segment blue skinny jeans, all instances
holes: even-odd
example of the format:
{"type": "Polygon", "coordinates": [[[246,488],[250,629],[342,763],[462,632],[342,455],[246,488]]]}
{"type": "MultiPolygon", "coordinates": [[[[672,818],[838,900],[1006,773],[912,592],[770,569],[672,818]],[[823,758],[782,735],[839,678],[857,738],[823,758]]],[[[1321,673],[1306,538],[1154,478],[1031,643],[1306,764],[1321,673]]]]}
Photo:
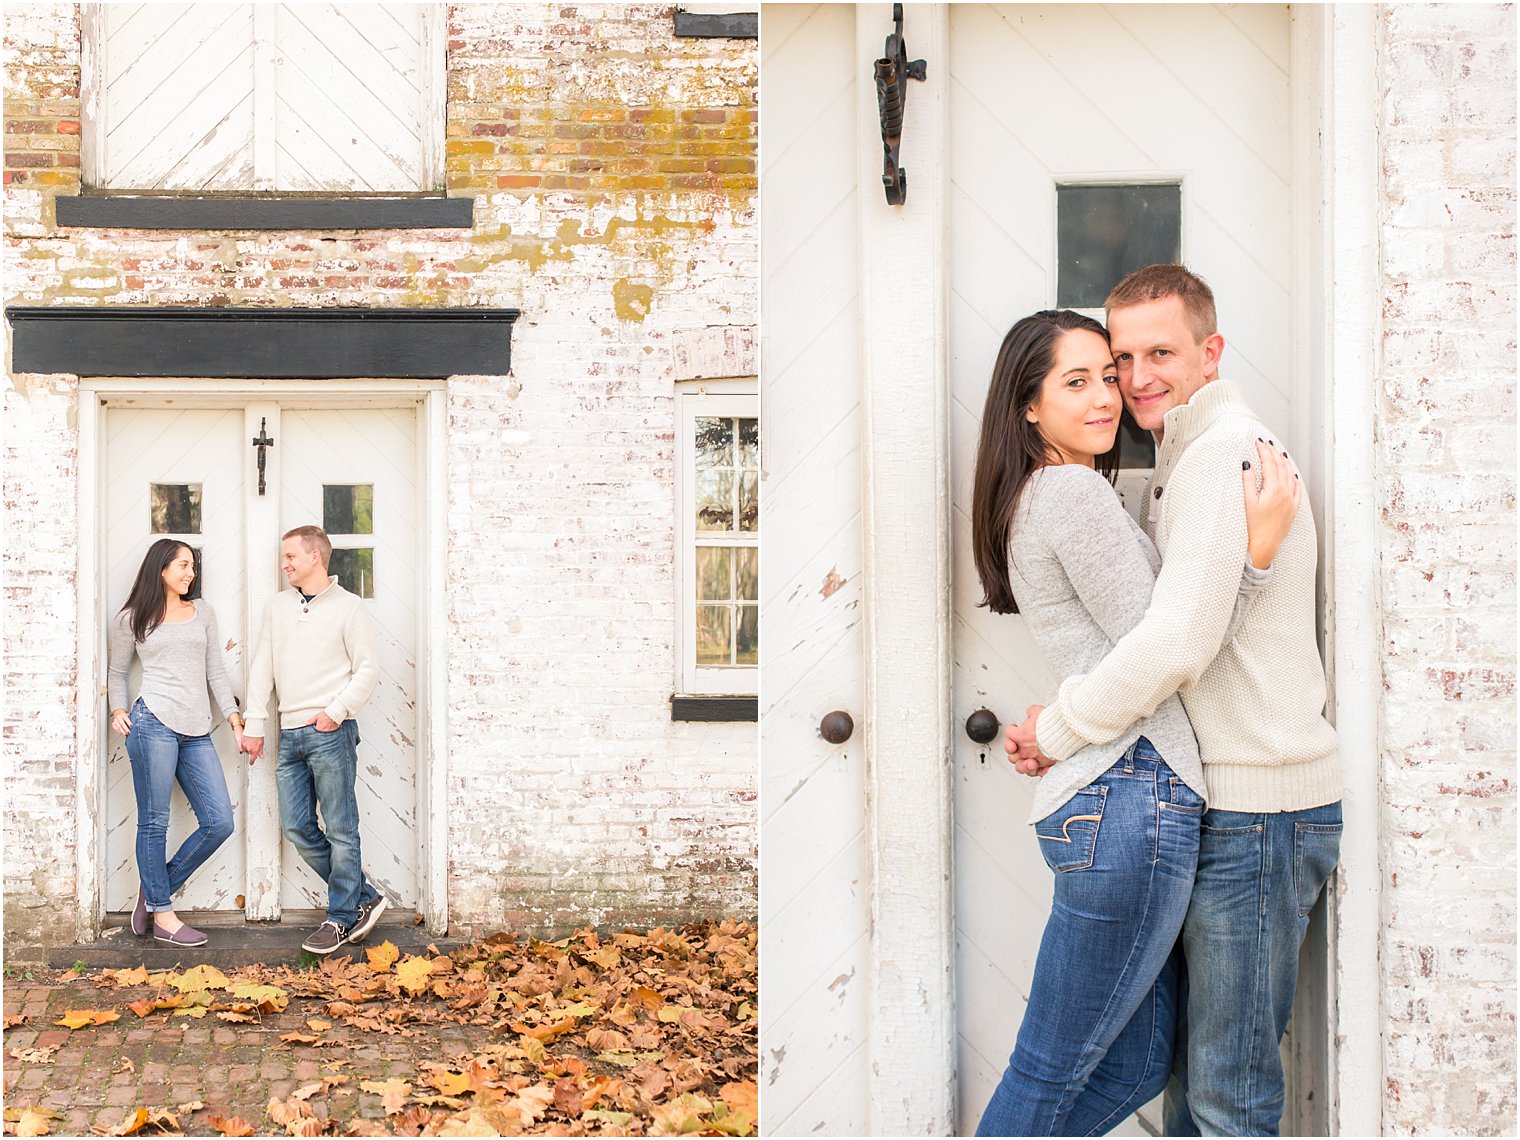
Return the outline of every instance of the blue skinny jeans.
{"type": "Polygon", "coordinates": [[[1173,1062],[1180,965],[1176,944],[1188,907],[1197,861],[1202,799],[1177,776],[1144,736],[1104,774],[1035,826],[1043,855],[1055,874],[1054,899],[1038,955],[1028,1004],[1010,1061],[979,1123],[977,1136],[1102,1135],[1165,1089],[1173,1062]]]}
{"type": "Polygon", "coordinates": [[[139,698],[129,711],[130,729],[124,743],[130,761],[137,811],[135,854],[147,909],[154,913],[174,910],[171,898],[233,832],[233,812],[221,764],[209,735],[184,736],[162,724],[139,698]],[[177,780],[197,818],[198,828],[184,840],[172,858],[165,860],[172,790],[177,780]]]}

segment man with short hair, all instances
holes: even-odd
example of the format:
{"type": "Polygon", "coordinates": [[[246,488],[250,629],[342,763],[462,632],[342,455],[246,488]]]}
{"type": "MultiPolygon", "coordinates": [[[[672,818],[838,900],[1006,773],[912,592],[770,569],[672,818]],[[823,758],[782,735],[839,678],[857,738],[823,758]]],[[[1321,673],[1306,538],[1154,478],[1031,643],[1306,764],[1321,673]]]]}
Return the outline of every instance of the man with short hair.
{"type": "Polygon", "coordinates": [[[1200,746],[1209,793],[1193,895],[1181,938],[1187,981],[1174,1070],[1187,1101],[1168,1093],[1168,1135],[1277,1135],[1285,1097],[1279,1047],[1293,1005],[1299,951],[1311,909],[1337,863],[1341,828],[1341,778],[1335,731],[1323,715],[1327,689],[1315,629],[1316,532],[1308,503],[1302,504],[1274,562],[1272,578],[1253,599],[1234,638],[1222,644],[1233,611],[1247,539],[1240,470],[1255,458],[1258,439],[1279,446],[1234,385],[1218,377],[1224,341],[1217,331],[1213,296],[1205,282],[1179,265],[1153,265],[1133,272],[1115,287],[1105,304],[1121,393],[1139,425],[1155,433],[1158,463],[1144,500],[1143,525],[1163,558],[1149,609],[1090,674],[1065,679],[1050,707],[1032,706],[1024,724],[1009,727],[1005,747],[1023,772],[1041,771],[1087,745],[1112,739],[1179,690],[1200,746]]]}
{"type": "Polygon", "coordinates": [[[362,868],[356,786],[358,727],[354,717],[374,690],[379,675],[370,622],[362,600],[346,590],[326,571],[332,548],[326,533],[317,526],[299,526],[282,537],[282,568],[292,589],[278,592],[267,604],[250,667],[244,746],[253,764],[262,754],[271,689],[277,690],[280,734],[276,780],[283,834],[329,887],[327,917],[301,945],[309,953],[323,955],[368,936],[388,903],[367,881],[362,868]],[[319,806],[326,829],[317,823],[319,806]]]}

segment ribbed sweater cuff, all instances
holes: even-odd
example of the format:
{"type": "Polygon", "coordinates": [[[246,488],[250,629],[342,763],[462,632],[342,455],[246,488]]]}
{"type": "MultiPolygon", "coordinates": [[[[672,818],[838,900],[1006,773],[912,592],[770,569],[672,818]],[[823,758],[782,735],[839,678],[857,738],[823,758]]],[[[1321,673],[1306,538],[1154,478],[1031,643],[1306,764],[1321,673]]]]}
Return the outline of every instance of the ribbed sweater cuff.
{"type": "Polygon", "coordinates": [[[1338,756],[1333,752],[1326,756],[1309,762],[1286,765],[1205,763],[1209,808],[1245,812],[1276,812],[1299,811],[1334,803],[1342,798],[1343,787],[1338,756]]]}
{"type": "Polygon", "coordinates": [[[1060,761],[1068,758],[1090,742],[1077,734],[1072,728],[1058,699],[1055,703],[1047,706],[1040,713],[1036,729],[1037,742],[1042,752],[1053,760],[1060,761]]]}

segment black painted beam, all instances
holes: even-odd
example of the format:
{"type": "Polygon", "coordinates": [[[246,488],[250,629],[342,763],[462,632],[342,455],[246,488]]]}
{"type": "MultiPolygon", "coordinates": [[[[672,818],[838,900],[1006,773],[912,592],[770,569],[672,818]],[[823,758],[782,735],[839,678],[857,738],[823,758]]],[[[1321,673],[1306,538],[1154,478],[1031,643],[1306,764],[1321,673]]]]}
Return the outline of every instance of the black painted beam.
{"type": "Polygon", "coordinates": [[[679,37],[706,38],[735,38],[758,39],[758,12],[710,13],[691,12],[677,9],[674,15],[674,34],[679,37]]]}
{"type": "Polygon", "coordinates": [[[758,698],[746,696],[727,696],[705,697],[671,696],[672,721],[741,722],[758,722],[758,698]]]}
{"type": "Polygon", "coordinates": [[[474,198],[441,196],[312,198],[244,197],[140,196],[117,194],[84,195],[55,198],[56,218],[58,226],[166,230],[349,230],[437,228],[472,228],[474,198]]]}
{"type": "Polygon", "coordinates": [[[436,378],[463,374],[502,375],[510,370],[511,329],[520,309],[277,309],[106,306],[98,307],[11,307],[5,311],[12,328],[12,372],[134,377],[183,376],[222,378],[436,378]]]}

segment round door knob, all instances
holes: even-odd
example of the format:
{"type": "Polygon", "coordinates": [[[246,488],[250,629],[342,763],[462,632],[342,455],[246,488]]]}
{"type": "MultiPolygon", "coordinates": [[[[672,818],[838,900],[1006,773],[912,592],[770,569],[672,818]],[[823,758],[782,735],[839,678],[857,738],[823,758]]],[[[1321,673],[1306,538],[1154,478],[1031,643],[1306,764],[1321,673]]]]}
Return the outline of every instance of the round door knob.
{"type": "Polygon", "coordinates": [[[825,740],[832,744],[841,744],[847,741],[852,735],[854,726],[853,720],[849,714],[841,710],[834,710],[823,717],[820,723],[820,733],[825,740]]]}
{"type": "Polygon", "coordinates": [[[996,736],[1000,727],[1000,723],[996,715],[986,708],[975,711],[968,717],[965,727],[967,735],[976,743],[982,745],[990,743],[996,736]]]}

